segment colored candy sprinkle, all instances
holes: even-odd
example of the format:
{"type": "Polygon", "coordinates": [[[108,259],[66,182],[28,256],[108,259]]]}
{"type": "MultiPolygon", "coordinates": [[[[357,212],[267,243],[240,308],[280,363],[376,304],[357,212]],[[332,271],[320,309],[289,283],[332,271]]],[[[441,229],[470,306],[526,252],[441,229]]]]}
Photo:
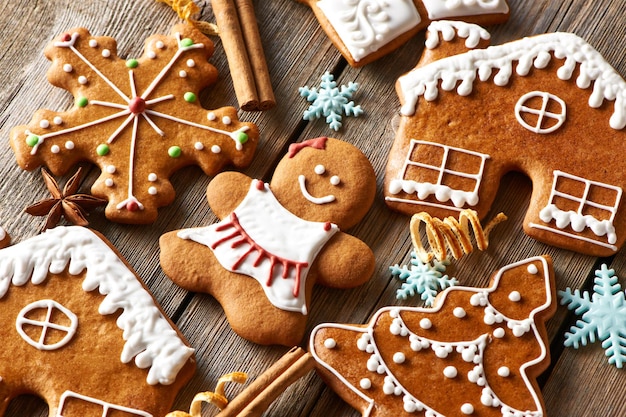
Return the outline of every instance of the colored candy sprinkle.
{"type": "Polygon", "coordinates": [[[126,66],[129,68],[134,68],[138,67],[139,63],[137,59],[130,59],[126,61],[126,66]]]}
{"type": "Polygon", "coordinates": [[[243,132],[239,132],[237,135],[237,139],[236,139],[239,143],[244,144],[248,141],[249,138],[247,134],[243,132]]]}
{"type": "Polygon", "coordinates": [[[26,144],[27,142],[28,146],[34,147],[35,146],[39,143],[39,137],[35,135],[29,135],[26,139],[26,144]]]}
{"type": "Polygon", "coordinates": [[[82,96],[76,99],[76,105],[81,108],[87,106],[88,102],[88,100],[86,97],[82,96]]]}
{"type": "Polygon", "coordinates": [[[173,146],[168,149],[168,155],[173,158],[177,158],[181,156],[182,154],[182,149],[178,146],[173,146]]]}
{"type": "Polygon", "coordinates": [[[186,38],[181,40],[181,46],[186,47],[192,46],[194,44],[192,39],[188,38],[186,38]]]}
{"type": "Polygon", "coordinates": [[[109,146],[105,144],[101,144],[97,147],[96,151],[99,156],[104,156],[108,154],[110,150],[109,146]]]}
{"type": "Polygon", "coordinates": [[[126,205],[126,209],[131,212],[137,211],[139,208],[139,206],[137,202],[130,200],[132,201],[128,201],[126,205]]]}
{"type": "Polygon", "coordinates": [[[192,103],[196,101],[197,100],[197,96],[192,92],[186,92],[184,95],[184,100],[187,102],[192,103]]]}

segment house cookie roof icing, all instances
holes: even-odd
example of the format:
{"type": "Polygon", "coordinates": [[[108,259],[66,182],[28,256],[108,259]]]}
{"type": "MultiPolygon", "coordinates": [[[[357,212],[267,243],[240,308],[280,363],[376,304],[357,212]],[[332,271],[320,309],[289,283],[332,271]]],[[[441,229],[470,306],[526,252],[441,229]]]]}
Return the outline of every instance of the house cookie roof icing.
{"type": "Polygon", "coordinates": [[[185,345],[176,331],[162,314],[151,296],[134,274],[110,247],[93,232],[86,228],[71,226],[51,229],[42,234],[10,247],[0,250],[0,298],[4,297],[11,284],[18,286],[25,285],[30,281],[33,285],[42,284],[47,278],[49,273],[56,274],[63,272],[67,268],[70,275],[77,275],[86,270],[82,288],[87,292],[97,289],[105,297],[97,310],[103,315],[114,314],[119,308],[123,311],[116,321],[118,327],[122,330],[125,342],[121,357],[122,363],[128,363],[134,358],[136,366],[142,369],[148,368],[147,383],[151,385],[161,384],[166,385],[173,383],[178,373],[192,354],[193,349],[185,345]]]}
{"type": "Polygon", "coordinates": [[[487,81],[497,71],[493,78],[494,83],[499,86],[506,86],[514,72],[520,76],[528,75],[532,67],[545,68],[553,57],[566,60],[556,73],[560,80],[570,80],[578,65],[579,73],[575,83],[580,89],[588,89],[593,82],[592,91],[588,102],[590,107],[595,108],[601,106],[604,100],[615,101],[613,114],[610,119],[610,127],[618,130],[626,127],[626,82],[604,58],[590,45],[580,37],[569,33],[551,33],[526,38],[501,45],[470,51],[462,54],[444,58],[413,70],[398,79],[398,89],[401,93],[402,106],[401,114],[409,116],[415,113],[418,98],[422,96],[429,101],[437,99],[439,88],[448,91],[456,89],[457,93],[463,96],[471,94],[476,77],[481,81],[487,81]]]}

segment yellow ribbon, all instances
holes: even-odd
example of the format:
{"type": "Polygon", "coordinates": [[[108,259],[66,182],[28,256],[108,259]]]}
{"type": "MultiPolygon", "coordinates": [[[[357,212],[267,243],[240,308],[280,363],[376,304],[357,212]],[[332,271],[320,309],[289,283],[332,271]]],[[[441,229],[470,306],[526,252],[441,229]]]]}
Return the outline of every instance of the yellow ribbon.
{"type": "Polygon", "coordinates": [[[193,25],[206,35],[215,36],[219,34],[217,25],[207,22],[195,20],[191,17],[201,12],[199,8],[192,0],[156,0],[157,2],[164,3],[171,7],[178,15],[182,19],[193,25]]]}
{"type": "Polygon", "coordinates": [[[191,403],[189,413],[178,411],[168,413],[165,417],[201,417],[202,403],[208,403],[222,410],[227,406],[228,400],[225,394],[224,389],[226,382],[235,382],[241,384],[245,383],[247,379],[247,374],[240,372],[234,372],[225,375],[220,378],[216,386],[215,392],[203,392],[195,395],[191,403]]]}

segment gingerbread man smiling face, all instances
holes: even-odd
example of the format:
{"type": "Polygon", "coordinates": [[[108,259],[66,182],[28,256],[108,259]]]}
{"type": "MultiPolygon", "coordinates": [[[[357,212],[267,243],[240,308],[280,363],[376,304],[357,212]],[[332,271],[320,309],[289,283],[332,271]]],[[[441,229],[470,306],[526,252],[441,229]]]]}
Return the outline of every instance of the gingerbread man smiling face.
{"type": "Polygon", "coordinates": [[[354,225],[361,220],[373,202],[376,186],[375,174],[367,158],[353,145],[334,139],[323,137],[292,145],[277,167],[270,184],[233,172],[221,173],[211,182],[207,190],[208,203],[221,221],[208,227],[187,229],[168,233],[161,238],[161,264],[166,274],[185,289],[212,294],[221,304],[233,329],[243,337],[256,343],[292,345],[300,341],[304,333],[312,288],[314,283],[340,288],[349,288],[363,283],[372,275],[375,257],[365,243],[341,231],[354,225]]]}

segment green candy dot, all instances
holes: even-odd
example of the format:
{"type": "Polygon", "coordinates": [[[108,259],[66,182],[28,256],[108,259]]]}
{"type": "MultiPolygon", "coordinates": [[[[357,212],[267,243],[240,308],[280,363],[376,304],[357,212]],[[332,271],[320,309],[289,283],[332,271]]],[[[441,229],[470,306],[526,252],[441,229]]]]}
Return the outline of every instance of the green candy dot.
{"type": "Polygon", "coordinates": [[[99,144],[96,150],[96,151],[99,156],[103,156],[107,155],[110,151],[110,149],[108,145],[104,144],[99,144]]]}
{"type": "Polygon", "coordinates": [[[32,147],[36,146],[39,142],[40,138],[38,136],[34,135],[29,135],[26,139],[26,141],[27,145],[32,147]]]}
{"type": "Polygon", "coordinates": [[[85,97],[83,96],[76,99],[76,105],[81,108],[87,106],[88,102],[88,99],[85,97]]]}
{"type": "Polygon", "coordinates": [[[244,144],[248,141],[249,137],[246,133],[243,132],[239,132],[236,139],[239,143],[244,144]]]}
{"type": "Polygon", "coordinates": [[[126,62],[126,66],[129,68],[134,68],[138,67],[139,63],[137,59],[128,59],[126,62]]]}
{"type": "Polygon", "coordinates": [[[182,154],[182,149],[178,146],[173,146],[168,149],[168,155],[173,158],[177,158],[181,156],[182,154]]]}
{"type": "Polygon", "coordinates": [[[184,100],[187,102],[192,103],[196,101],[197,97],[193,92],[186,92],[184,95],[184,100]]]}
{"type": "Polygon", "coordinates": [[[189,38],[186,38],[181,40],[181,45],[184,47],[188,47],[193,45],[194,44],[193,40],[189,38]]]}

